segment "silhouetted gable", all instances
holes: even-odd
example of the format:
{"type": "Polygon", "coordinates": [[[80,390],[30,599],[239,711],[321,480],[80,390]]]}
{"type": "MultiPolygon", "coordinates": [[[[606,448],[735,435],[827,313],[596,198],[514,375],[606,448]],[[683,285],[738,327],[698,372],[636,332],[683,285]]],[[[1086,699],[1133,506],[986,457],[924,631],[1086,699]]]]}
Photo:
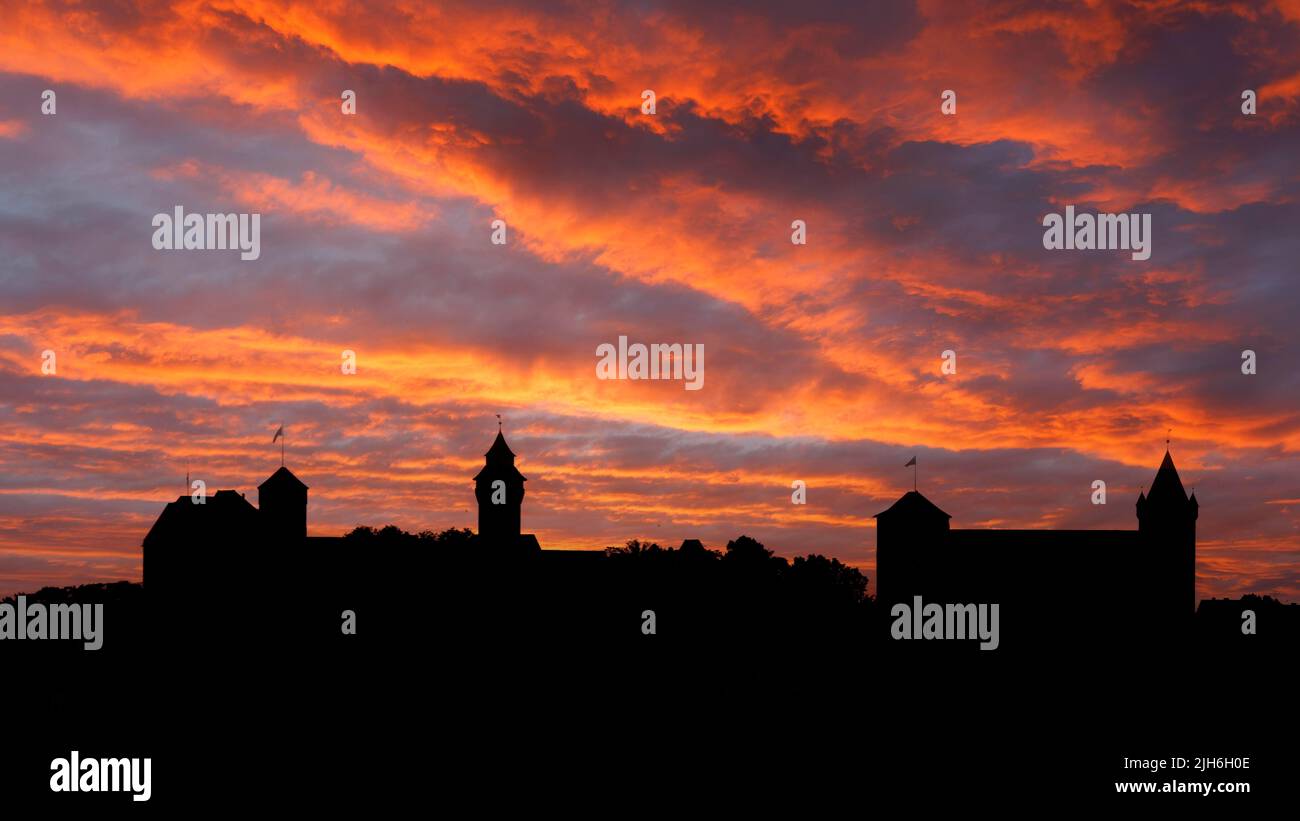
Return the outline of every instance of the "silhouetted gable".
{"type": "Polygon", "coordinates": [[[951,519],[950,515],[943,511],[917,491],[911,491],[906,493],[889,508],[877,514],[872,518],[925,519],[951,519]]]}
{"type": "Polygon", "coordinates": [[[208,503],[224,509],[257,511],[255,507],[248,501],[243,493],[233,490],[226,489],[217,491],[208,498],[208,503]]]}
{"type": "Polygon", "coordinates": [[[210,536],[238,531],[252,532],[257,523],[258,511],[243,495],[233,490],[219,490],[207,497],[204,504],[195,504],[191,496],[184,495],[167,504],[144,539],[145,545],[210,536]]]}

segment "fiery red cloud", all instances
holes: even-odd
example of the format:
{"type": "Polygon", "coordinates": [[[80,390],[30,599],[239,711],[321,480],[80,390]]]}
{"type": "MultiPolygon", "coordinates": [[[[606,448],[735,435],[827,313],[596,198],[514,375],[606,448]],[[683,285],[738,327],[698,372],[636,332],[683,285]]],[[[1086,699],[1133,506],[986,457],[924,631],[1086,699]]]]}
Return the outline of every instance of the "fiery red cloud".
{"type": "MultiPolygon", "coordinates": [[[[963,526],[1132,527],[1138,487],[1152,478],[1168,428],[1181,473],[1200,498],[1200,593],[1300,595],[1300,379],[1295,372],[1300,156],[1300,5],[1142,2],[1039,9],[1021,4],[684,3],[388,3],[139,2],[32,3],[10,10],[0,32],[0,477],[0,591],[139,575],[139,539],[189,471],[214,486],[250,490],[277,465],[269,433],[287,421],[291,465],[312,487],[311,532],[335,534],[362,523],[433,529],[474,524],[470,480],[503,412],[529,484],[524,523],[549,547],[601,547],[631,538],[714,543],[748,532],[784,554],[821,552],[873,571],[872,517],[909,485],[903,461],[920,452],[922,488],[963,526]],[[188,210],[262,213],[262,258],[152,250],[150,219],[180,203],[188,210]],[[1064,207],[1154,215],[1153,257],[1044,251],[1041,217],[1064,207]],[[595,379],[595,347],[618,338],[705,344],[707,388],[595,379]],[[1090,504],[1092,480],[1108,482],[1109,505],[1090,504]],[[508,223],[507,246],[488,241],[494,218],[508,223]],[[791,481],[808,483],[808,505],[790,504],[791,481]],[[958,352],[957,374],[939,374],[943,350],[958,352]],[[790,244],[793,219],[808,224],[808,244],[790,244]],[[1257,352],[1258,374],[1241,374],[1242,350],[1257,352]],[[1258,93],[1258,114],[1241,113],[1242,90],[1258,93]],[[357,374],[340,373],[341,351],[357,352],[357,374]],[[942,90],[957,92],[957,114],[940,113],[942,90]],[[57,114],[40,113],[44,90],[57,92],[57,114]],[[343,89],[356,91],[356,115],[340,111],[343,89]],[[655,115],[641,113],[642,90],[657,94],[655,115]],[[41,373],[44,351],[57,353],[57,374],[41,373]]],[[[1080,556],[1080,572],[1112,573],[1080,556]]]]}

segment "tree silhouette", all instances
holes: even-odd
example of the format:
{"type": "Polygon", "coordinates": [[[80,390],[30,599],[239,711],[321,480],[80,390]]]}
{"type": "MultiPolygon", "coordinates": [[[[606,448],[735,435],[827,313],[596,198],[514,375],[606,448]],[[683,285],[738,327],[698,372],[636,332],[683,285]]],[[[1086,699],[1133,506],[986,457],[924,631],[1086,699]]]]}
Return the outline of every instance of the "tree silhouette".
{"type": "Polygon", "coordinates": [[[623,547],[612,547],[606,548],[606,554],[612,556],[637,556],[645,554],[656,554],[665,552],[658,543],[650,542],[642,542],[636,539],[632,539],[627,541],[623,547]]]}
{"type": "Polygon", "coordinates": [[[763,564],[774,557],[773,552],[765,548],[763,544],[748,536],[742,535],[736,539],[728,542],[724,556],[724,560],[744,565],[758,566],[763,564]]]}

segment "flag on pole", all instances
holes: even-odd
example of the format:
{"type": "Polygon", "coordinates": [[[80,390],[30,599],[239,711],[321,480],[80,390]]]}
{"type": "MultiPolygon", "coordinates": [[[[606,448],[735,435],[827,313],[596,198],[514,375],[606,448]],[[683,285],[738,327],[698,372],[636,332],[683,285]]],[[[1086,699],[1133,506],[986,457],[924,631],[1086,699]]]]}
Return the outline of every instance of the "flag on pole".
{"type": "Polygon", "coordinates": [[[283,436],[284,432],[283,428],[283,424],[281,424],[275,433],[273,437],[273,444],[281,437],[283,436]]]}
{"type": "Polygon", "coordinates": [[[916,466],[916,457],[914,456],[903,466],[916,466]]]}

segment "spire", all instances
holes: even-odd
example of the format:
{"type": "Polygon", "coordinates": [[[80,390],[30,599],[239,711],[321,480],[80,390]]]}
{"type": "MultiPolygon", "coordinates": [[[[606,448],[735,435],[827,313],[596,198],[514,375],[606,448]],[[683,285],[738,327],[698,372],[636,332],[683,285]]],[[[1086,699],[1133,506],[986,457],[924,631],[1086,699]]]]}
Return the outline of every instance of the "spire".
{"type": "Polygon", "coordinates": [[[1175,467],[1170,453],[1167,449],[1163,460],[1152,483],[1151,490],[1147,495],[1147,500],[1157,504],[1171,502],[1186,503],[1188,499],[1186,492],[1175,467]]]}
{"type": "Polygon", "coordinates": [[[1163,521],[1182,521],[1186,518],[1194,522],[1197,516],[1199,506],[1194,497],[1189,498],[1185,490],[1171,456],[1167,450],[1150,488],[1144,496],[1140,494],[1136,507],[1141,530],[1148,525],[1163,521]]]}
{"type": "Polygon", "coordinates": [[[475,477],[475,481],[489,477],[494,478],[517,477],[521,480],[525,479],[517,469],[514,464],[516,456],[510,449],[500,429],[489,450],[485,454],[485,465],[475,477]]]}
{"type": "Polygon", "coordinates": [[[503,433],[499,430],[498,434],[489,450],[485,453],[485,457],[490,461],[501,458],[508,457],[512,462],[516,455],[510,449],[504,438],[503,433]]]}

